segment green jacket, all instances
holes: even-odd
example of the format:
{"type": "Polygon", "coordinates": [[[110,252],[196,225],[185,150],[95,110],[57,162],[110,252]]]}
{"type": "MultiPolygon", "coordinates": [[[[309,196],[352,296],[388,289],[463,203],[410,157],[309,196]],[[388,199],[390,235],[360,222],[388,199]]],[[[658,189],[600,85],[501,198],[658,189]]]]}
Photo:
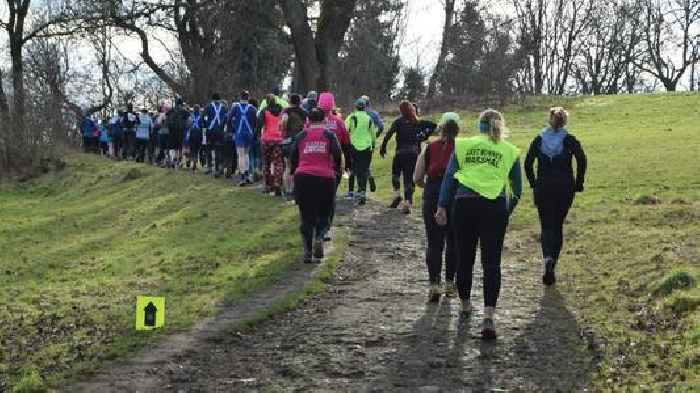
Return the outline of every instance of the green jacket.
{"type": "Polygon", "coordinates": [[[374,148],[376,144],[376,132],[374,123],[369,114],[365,111],[356,110],[347,117],[345,123],[351,138],[351,143],[356,150],[361,151],[374,148]]]}

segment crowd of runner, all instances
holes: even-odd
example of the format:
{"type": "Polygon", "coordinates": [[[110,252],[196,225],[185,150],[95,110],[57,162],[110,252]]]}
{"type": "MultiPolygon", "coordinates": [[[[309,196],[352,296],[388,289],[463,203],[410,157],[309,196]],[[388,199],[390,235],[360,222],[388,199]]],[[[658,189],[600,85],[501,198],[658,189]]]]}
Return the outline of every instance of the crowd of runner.
{"type": "MultiPolygon", "coordinates": [[[[291,94],[287,102],[277,90],[258,101],[245,90],[230,106],[215,93],[207,105],[188,108],[181,99],[164,103],[156,114],[144,109],[136,112],[131,105],[111,117],[100,121],[86,115],[82,123],[85,151],[97,153],[116,160],[132,160],[174,169],[203,170],[204,174],[235,179],[241,188],[262,180],[263,193],[285,197],[299,206],[304,263],[319,262],[324,256],[324,241],[328,241],[339,187],[345,174],[348,179],[347,198],[361,206],[367,204],[367,191],[375,192],[376,185],[370,169],[374,153],[385,128],[380,114],[372,110],[369,97],[363,96],[355,101],[353,111],[343,120],[332,93],[291,94]]],[[[482,338],[496,339],[494,316],[501,285],[501,255],[508,222],[522,195],[521,151],[506,139],[505,119],[502,113],[489,109],[480,114],[475,137],[458,138],[462,122],[458,113],[449,112],[442,115],[439,124],[419,118],[415,104],[405,101],[399,105],[400,116],[392,122],[378,149],[382,159],[387,155],[388,143],[396,139],[391,172],[394,196],[389,208],[400,208],[405,215],[412,212],[415,186],[423,187],[423,218],[427,237],[426,262],[430,284],[429,301],[436,302],[443,296],[460,296],[463,313],[471,313],[472,274],[478,245],[483,271],[484,315],[482,338]],[[444,287],[442,283],[443,259],[445,267],[444,287]],[[440,137],[428,139],[437,132],[440,137]]],[[[543,283],[549,286],[556,282],[555,270],[563,244],[563,225],[576,193],[583,191],[587,160],[580,143],[567,129],[568,113],[559,107],[550,109],[549,124],[531,143],[524,162],[526,178],[532,189],[540,220],[543,263],[543,283]],[[573,158],[578,164],[574,173],[573,158]]]]}

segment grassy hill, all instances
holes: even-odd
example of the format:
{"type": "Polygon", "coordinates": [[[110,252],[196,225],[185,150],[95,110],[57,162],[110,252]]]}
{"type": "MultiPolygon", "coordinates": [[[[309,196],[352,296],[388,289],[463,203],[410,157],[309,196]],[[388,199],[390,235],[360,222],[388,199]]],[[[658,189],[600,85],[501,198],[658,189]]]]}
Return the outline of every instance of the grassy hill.
{"type": "MultiPolygon", "coordinates": [[[[599,389],[619,391],[623,386],[656,391],[674,387],[679,390],[700,386],[700,290],[697,283],[700,279],[700,184],[698,155],[700,151],[700,94],[662,94],[661,95],[576,98],[543,98],[531,101],[523,107],[503,109],[512,140],[525,154],[531,141],[547,123],[549,106],[562,105],[570,110],[570,131],[580,139],[588,155],[589,169],[585,193],[578,195],[566,228],[565,251],[560,263],[560,272],[565,275],[558,286],[578,315],[581,328],[591,330],[595,339],[591,346],[602,352],[604,359],[594,381],[599,389]]],[[[526,185],[524,199],[512,217],[511,230],[529,234],[527,241],[535,241],[539,231],[536,210],[533,205],[531,192],[526,185]]],[[[379,183],[378,197],[387,201],[391,198],[390,172],[392,160],[375,157],[373,172],[379,183]]],[[[462,112],[464,120],[463,136],[475,133],[478,112],[462,112]]],[[[535,255],[523,263],[539,263],[540,255],[535,255]]]]}
{"type": "Polygon", "coordinates": [[[241,190],[208,177],[188,175],[130,163],[116,163],[92,156],[77,155],[69,158],[67,169],[24,185],[4,185],[0,192],[0,348],[0,391],[24,378],[23,386],[31,388],[38,375],[49,376],[48,383],[93,367],[96,361],[111,358],[138,347],[154,335],[133,332],[135,296],[140,295],[166,296],[167,308],[166,333],[185,328],[204,315],[211,315],[222,300],[240,297],[282,276],[299,256],[296,210],[250,190],[241,190]]]}
{"type": "MultiPolygon", "coordinates": [[[[283,276],[299,255],[295,209],[248,190],[240,190],[213,179],[132,164],[108,162],[94,156],[70,156],[67,169],[24,185],[0,185],[0,391],[22,379],[22,386],[31,388],[40,376],[49,376],[49,384],[95,366],[98,361],[120,356],[154,337],[133,332],[134,297],[145,293],[167,297],[167,332],[186,328],[199,318],[213,313],[220,300],[239,298],[283,276]]],[[[565,105],[571,112],[570,130],[581,140],[590,159],[586,191],[577,197],[566,231],[567,236],[558,286],[576,315],[583,335],[603,359],[593,379],[596,390],[689,390],[700,384],[700,287],[700,184],[698,156],[700,149],[700,94],[535,99],[522,107],[504,109],[513,140],[523,151],[546,122],[549,105],[565,105]]],[[[534,245],[539,227],[528,187],[523,200],[512,218],[511,231],[534,245]]],[[[380,188],[376,198],[390,200],[390,159],[375,158],[372,169],[380,188]]],[[[464,112],[464,135],[474,132],[477,113],[464,112]]],[[[535,252],[530,259],[516,263],[540,264],[535,252]]]]}

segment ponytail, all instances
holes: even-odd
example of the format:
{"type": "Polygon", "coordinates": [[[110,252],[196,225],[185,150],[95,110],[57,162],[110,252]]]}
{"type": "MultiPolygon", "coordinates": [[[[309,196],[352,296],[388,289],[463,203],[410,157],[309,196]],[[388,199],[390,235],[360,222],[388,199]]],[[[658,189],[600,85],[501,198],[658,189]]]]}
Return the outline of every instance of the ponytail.
{"type": "Polygon", "coordinates": [[[479,119],[480,131],[489,135],[489,138],[495,143],[501,142],[506,136],[505,119],[501,113],[492,109],[488,109],[480,114],[479,119]]]}
{"type": "Polygon", "coordinates": [[[562,107],[554,107],[550,109],[550,116],[549,123],[552,128],[558,130],[566,126],[568,122],[568,112],[562,107]]]}

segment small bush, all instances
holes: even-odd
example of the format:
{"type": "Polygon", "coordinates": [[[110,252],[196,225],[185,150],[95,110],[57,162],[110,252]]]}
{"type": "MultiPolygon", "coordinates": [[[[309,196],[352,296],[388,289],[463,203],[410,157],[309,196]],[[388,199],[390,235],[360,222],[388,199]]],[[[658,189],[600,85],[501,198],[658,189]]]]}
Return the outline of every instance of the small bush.
{"type": "Polygon", "coordinates": [[[690,273],[683,271],[679,271],[673,273],[665,279],[659,286],[656,291],[656,295],[666,296],[670,295],[674,290],[687,289],[695,287],[697,281],[692,277],[690,273]]]}
{"type": "Polygon", "coordinates": [[[30,369],[25,371],[19,381],[15,385],[13,389],[13,393],[42,393],[47,391],[46,387],[42,378],[39,373],[36,369],[30,369]]]}

